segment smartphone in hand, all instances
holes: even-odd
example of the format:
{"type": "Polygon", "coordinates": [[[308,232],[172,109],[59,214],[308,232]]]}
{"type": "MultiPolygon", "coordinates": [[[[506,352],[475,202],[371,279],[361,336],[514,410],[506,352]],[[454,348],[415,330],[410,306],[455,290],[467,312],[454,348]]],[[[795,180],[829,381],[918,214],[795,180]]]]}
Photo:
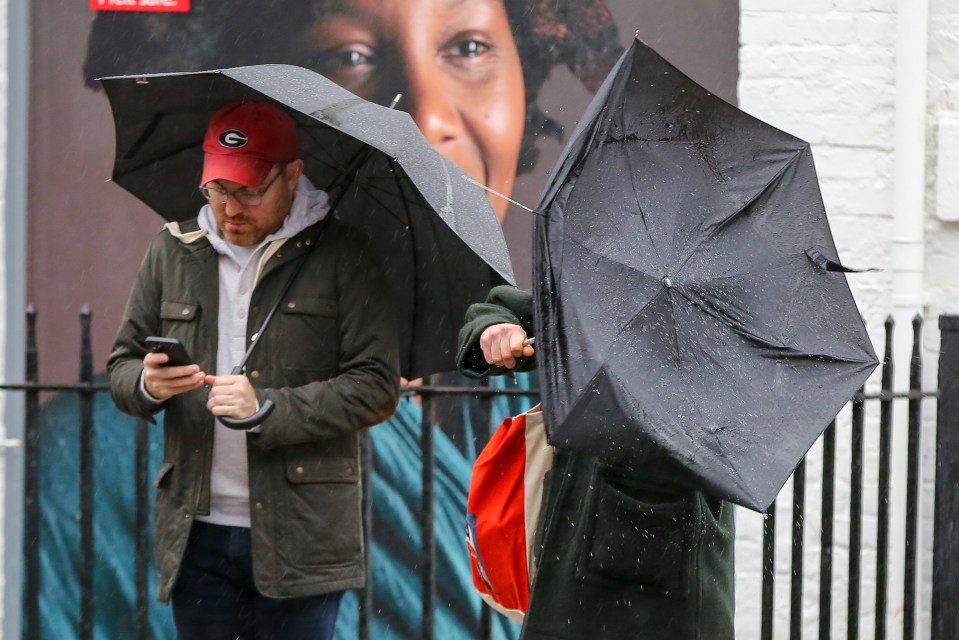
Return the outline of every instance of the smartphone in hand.
{"type": "Polygon", "coordinates": [[[193,360],[178,339],[165,337],[150,336],[144,339],[145,346],[152,352],[157,353],[166,353],[169,357],[169,361],[163,366],[183,366],[193,364],[193,360]]]}

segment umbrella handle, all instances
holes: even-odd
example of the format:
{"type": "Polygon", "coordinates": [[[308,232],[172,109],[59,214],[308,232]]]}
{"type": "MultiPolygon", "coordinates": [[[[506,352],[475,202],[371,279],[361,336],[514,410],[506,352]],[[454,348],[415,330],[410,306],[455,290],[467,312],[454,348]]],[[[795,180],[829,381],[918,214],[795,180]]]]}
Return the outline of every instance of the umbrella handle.
{"type": "Polygon", "coordinates": [[[259,410],[250,416],[241,419],[223,416],[218,419],[223,425],[231,429],[238,430],[248,430],[260,424],[271,414],[275,407],[273,400],[266,400],[259,410]]]}

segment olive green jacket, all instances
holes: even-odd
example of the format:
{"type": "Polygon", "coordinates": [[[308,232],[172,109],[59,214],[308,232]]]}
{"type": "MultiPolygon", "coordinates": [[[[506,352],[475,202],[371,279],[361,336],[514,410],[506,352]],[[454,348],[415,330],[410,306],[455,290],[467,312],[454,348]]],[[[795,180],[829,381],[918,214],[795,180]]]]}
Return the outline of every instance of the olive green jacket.
{"type": "MultiPolygon", "coordinates": [[[[649,460],[640,468],[556,448],[552,468],[547,477],[540,522],[537,569],[521,640],[579,640],[587,638],[646,640],[732,640],[734,636],[734,515],[732,505],[675,482],[667,461],[649,460]]],[[[485,303],[470,306],[460,337],[459,364],[461,372],[472,377],[503,372],[487,366],[479,349],[479,337],[485,327],[506,321],[522,325],[529,335],[534,334],[531,293],[507,287],[494,287],[485,303]]],[[[520,364],[525,368],[533,368],[535,356],[520,364]]]]}
{"type": "MultiPolygon", "coordinates": [[[[398,403],[399,349],[389,294],[363,238],[335,219],[327,218],[284,242],[266,262],[251,297],[248,324],[248,345],[292,270],[302,268],[248,361],[246,371],[261,404],[271,399],[277,407],[256,433],[247,433],[253,567],[256,586],[263,595],[279,598],[301,597],[363,586],[365,575],[361,515],[360,439],[364,429],[389,418],[398,403]]],[[[143,337],[159,335],[178,338],[204,371],[215,371],[218,333],[218,256],[193,221],[181,224],[179,238],[165,231],[154,239],[142,263],[108,363],[113,400],[122,411],[147,418],[155,411],[137,392],[144,354],[143,337]]],[[[164,461],[156,479],[155,546],[159,601],[166,602],[177,579],[194,516],[209,513],[214,418],[206,408],[205,388],[173,397],[164,403],[164,461]]]]}

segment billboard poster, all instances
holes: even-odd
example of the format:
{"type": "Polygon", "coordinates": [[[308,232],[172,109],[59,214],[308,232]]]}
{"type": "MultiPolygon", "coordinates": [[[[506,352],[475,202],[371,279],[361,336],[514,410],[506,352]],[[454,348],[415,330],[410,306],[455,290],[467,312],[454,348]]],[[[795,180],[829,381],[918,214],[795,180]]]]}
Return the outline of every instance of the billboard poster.
{"type": "MultiPolygon", "coordinates": [[[[479,182],[527,207],[533,207],[568,134],[614,62],[635,34],[677,67],[727,101],[736,101],[739,5],[737,0],[258,0],[94,0],[65,3],[61,0],[32,0],[26,296],[37,310],[41,380],[66,383],[76,379],[80,333],[78,314],[85,304],[92,310],[94,368],[101,374],[135,273],[149,240],[165,221],[109,179],[113,158],[113,124],[108,101],[95,79],[101,76],[212,69],[263,63],[293,64],[316,70],[364,98],[386,105],[403,93],[399,108],[409,111],[429,142],[479,182]]],[[[474,597],[464,604],[455,599],[470,589],[461,522],[452,517],[449,550],[441,544],[440,600],[444,612],[436,624],[451,631],[473,623],[479,604],[474,597]]],[[[490,201],[502,225],[520,287],[530,286],[532,214],[493,194],[490,201]]],[[[376,594],[381,637],[412,637],[418,633],[418,603],[407,600],[390,606],[387,594],[376,594]],[[403,608],[417,610],[417,620],[404,618],[403,608]]],[[[463,436],[455,408],[436,420],[450,438],[453,461],[439,464],[462,491],[475,451],[463,436]]],[[[378,531],[393,529],[396,536],[414,535],[399,529],[402,507],[377,504],[378,531]]],[[[375,538],[374,553],[400,567],[408,550],[395,540],[375,538]]],[[[75,613],[56,612],[64,600],[47,591],[45,618],[73,619],[75,613]]],[[[119,578],[98,577],[99,583],[116,589],[118,606],[132,598],[119,578]]],[[[168,610],[153,612],[154,631],[169,630],[168,610]]],[[[45,450],[45,456],[73,455],[68,444],[45,450]]],[[[392,429],[403,429],[403,419],[418,427],[412,414],[394,417],[392,429]]],[[[375,482],[400,483],[380,466],[375,482]]],[[[515,638],[515,629],[505,624],[496,633],[515,638]]],[[[103,406],[97,416],[109,422],[112,408],[103,406]]],[[[69,505],[48,503],[49,509],[69,511],[69,505]]],[[[109,637],[131,637],[132,633],[116,631],[109,637]]],[[[170,189],[194,189],[191,185],[170,185],[170,189]]],[[[120,497],[114,516],[126,507],[120,497]]]]}

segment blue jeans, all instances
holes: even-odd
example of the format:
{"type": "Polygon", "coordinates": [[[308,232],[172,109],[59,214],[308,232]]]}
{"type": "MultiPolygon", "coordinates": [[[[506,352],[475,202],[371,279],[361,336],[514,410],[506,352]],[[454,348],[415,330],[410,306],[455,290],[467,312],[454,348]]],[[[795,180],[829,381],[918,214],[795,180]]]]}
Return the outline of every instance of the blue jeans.
{"type": "Polygon", "coordinates": [[[181,572],[172,594],[172,606],[178,640],[328,640],[332,637],[342,592],[292,599],[276,599],[263,596],[257,592],[253,579],[250,533],[248,528],[215,525],[197,521],[193,525],[181,572]]]}

